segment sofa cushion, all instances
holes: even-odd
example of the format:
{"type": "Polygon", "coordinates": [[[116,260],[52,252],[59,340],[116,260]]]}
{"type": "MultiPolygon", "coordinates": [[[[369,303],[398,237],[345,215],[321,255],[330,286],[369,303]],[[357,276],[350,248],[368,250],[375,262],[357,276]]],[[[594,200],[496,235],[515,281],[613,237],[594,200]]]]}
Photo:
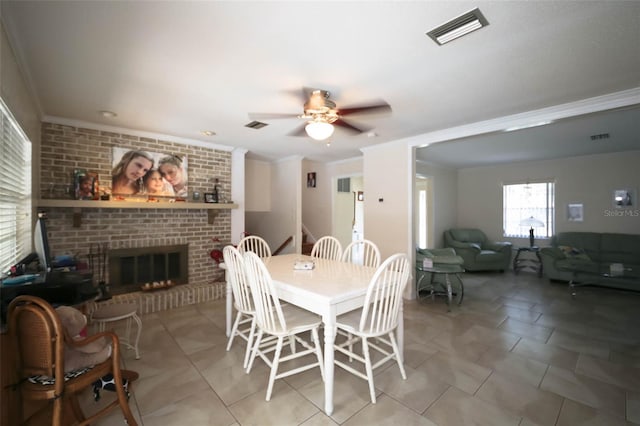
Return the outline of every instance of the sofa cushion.
{"type": "Polygon", "coordinates": [[[451,229],[450,231],[453,238],[457,241],[463,242],[474,243],[478,245],[478,246],[482,246],[482,244],[486,239],[485,235],[480,231],[476,229],[471,229],[460,228],[456,229],[451,229]]]}
{"type": "Polygon", "coordinates": [[[640,235],[626,234],[603,233],[601,240],[601,252],[600,261],[607,263],[640,264],[640,235]]]}
{"type": "Polygon", "coordinates": [[[479,263],[492,262],[499,262],[504,258],[504,254],[491,250],[482,250],[479,256],[476,257],[476,261],[479,263]]]}
{"type": "Polygon", "coordinates": [[[553,237],[552,245],[557,247],[562,246],[569,246],[578,249],[587,255],[592,260],[595,262],[601,262],[600,257],[601,233],[587,232],[563,232],[553,237]]]}

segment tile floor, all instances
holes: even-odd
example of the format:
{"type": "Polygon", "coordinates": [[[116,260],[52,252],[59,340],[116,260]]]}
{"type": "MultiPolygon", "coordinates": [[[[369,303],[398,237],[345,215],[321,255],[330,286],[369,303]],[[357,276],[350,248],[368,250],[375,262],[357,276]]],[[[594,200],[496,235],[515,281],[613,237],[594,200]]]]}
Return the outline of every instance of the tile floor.
{"type": "MultiPolygon", "coordinates": [[[[264,402],[269,369],[259,360],[249,376],[242,370],[245,342],[236,339],[230,352],[225,351],[227,338],[224,334],[224,301],[220,300],[143,316],[142,358],[136,361],[132,351],[125,351],[126,368],[138,371],[141,377],[135,384],[131,405],[140,424],[145,426],[168,425],[430,425],[449,426],[472,425],[558,425],[611,425],[640,424],[640,294],[597,288],[582,287],[573,300],[564,285],[526,274],[477,273],[464,275],[466,293],[462,305],[448,312],[442,299],[405,303],[405,365],[408,380],[403,381],[396,365],[389,363],[376,374],[377,404],[370,404],[366,382],[336,368],[335,411],[330,417],[323,413],[323,386],[317,369],[277,381],[271,401],[264,402]]],[[[100,425],[122,425],[121,416],[115,412],[100,425]]]]}

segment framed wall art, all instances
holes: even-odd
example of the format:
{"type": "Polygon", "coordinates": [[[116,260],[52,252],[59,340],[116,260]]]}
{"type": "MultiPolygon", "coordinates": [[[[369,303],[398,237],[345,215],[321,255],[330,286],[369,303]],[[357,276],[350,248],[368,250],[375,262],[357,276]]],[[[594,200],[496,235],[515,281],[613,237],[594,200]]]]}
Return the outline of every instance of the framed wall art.
{"type": "Polygon", "coordinates": [[[567,204],[567,217],[568,221],[577,222],[583,222],[584,218],[584,209],[582,203],[577,203],[573,204],[567,204]]]}
{"type": "Polygon", "coordinates": [[[310,172],[308,173],[307,174],[307,187],[310,188],[315,188],[316,186],[316,172],[310,172]]]}
{"type": "Polygon", "coordinates": [[[79,200],[91,200],[99,198],[99,192],[98,177],[97,173],[88,172],[84,169],[74,169],[74,188],[75,198],[79,200]]]}
{"type": "Polygon", "coordinates": [[[613,191],[613,206],[616,208],[629,208],[633,207],[637,205],[637,200],[636,193],[634,189],[617,189],[613,191]]]}
{"type": "Polygon", "coordinates": [[[150,152],[141,150],[118,147],[114,147],[112,163],[112,193],[118,195],[146,195],[176,197],[186,197],[188,193],[188,170],[187,157],[169,153],[150,152]]]}

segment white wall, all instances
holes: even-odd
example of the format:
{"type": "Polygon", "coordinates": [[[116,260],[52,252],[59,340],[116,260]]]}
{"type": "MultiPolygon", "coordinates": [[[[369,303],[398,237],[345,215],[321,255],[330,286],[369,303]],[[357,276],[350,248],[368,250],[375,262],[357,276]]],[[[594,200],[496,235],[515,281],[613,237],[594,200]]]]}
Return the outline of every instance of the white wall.
{"type": "Polygon", "coordinates": [[[306,228],[311,234],[310,238],[317,239],[325,235],[330,235],[332,227],[332,208],[331,203],[332,177],[329,172],[327,164],[308,160],[303,160],[302,165],[302,172],[300,178],[302,186],[301,194],[302,200],[302,222],[306,228]],[[307,187],[307,173],[316,172],[316,187],[307,187]]]}
{"type": "Polygon", "coordinates": [[[271,164],[270,175],[270,181],[266,181],[270,186],[271,199],[270,203],[271,207],[270,211],[252,212],[246,211],[245,221],[248,232],[264,237],[273,252],[290,236],[294,236],[294,244],[287,246],[280,254],[300,252],[300,244],[302,224],[301,201],[301,179],[302,161],[300,157],[293,157],[271,164]]]}
{"type": "Polygon", "coordinates": [[[416,173],[431,178],[432,182],[433,190],[431,227],[432,233],[433,248],[439,248],[443,247],[443,235],[444,231],[456,226],[457,216],[458,173],[456,169],[423,162],[416,162],[416,173]]]}
{"type": "Polygon", "coordinates": [[[411,258],[414,251],[412,233],[412,192],[415,170],[411,149],[403,143],[397,144],[392,143],[373,146],[363,149],[364,157],[363,169],[364,189],[364,236],[377,244],[380,249],[382,260],[397,252],[407,253],[411,258]]]}
{"type": "Polygon", "coordinates": [[[245,164],[245,210],[249,212],[271,211],[271,172],[272,164],[268,162],[250,159],[246,159],[245,164]]]}
{"type": "MultiPolygon", "coordinates": [[[[463,227],[476,227],[482,229],[490,238],[498,240],[509,240],[502,237],[502,183],[533,181],[544,179],[553,179],[556,183],[556,227],[555,232],[570,231],[581,231],[627,233],[640,234],[640,207],[636,206],[623,216],[617,216],[613,207],[612,194],[615,189],[630,188],[640,190],[640,151],[585,156],[562,159],[463,169],[458,172],[458,194],[457,225],[463,227]],[[584,207],[584,222],[568,222],[566,213],[567,203],[582,203],[584,207]]],[[[529,244],[525,239],[511,239],[515,244],[522,245],[529,244]]],[[[548,241],[536,239],[538,245],[547,245],[548,241]]]]}
{"type": "Polygon", "coordinates": [[[242,149],[235,149],[232,151],[231,174],[231,199],[234,203],[238,204],[238,208],[231,211],[231,243],[236,244],[240,241],[246,228],[245,219],[245,209],[246,201],[245,192],[247,187],[246,182],[246,176],[245,169],[246,165],[245,156],[248,150],[242,149]]]}

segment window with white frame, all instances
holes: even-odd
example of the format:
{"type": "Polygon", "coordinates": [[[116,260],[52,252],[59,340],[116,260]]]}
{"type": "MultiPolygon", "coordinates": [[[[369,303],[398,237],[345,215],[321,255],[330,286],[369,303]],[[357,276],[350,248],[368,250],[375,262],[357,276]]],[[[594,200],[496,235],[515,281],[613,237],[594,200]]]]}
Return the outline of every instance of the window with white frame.
{"type": "Polygon", "coordinates": [[[529,236],[529,230],[534,227],[535,238],[549,238],[554,234],[555,182],[547,182],[503,184],[503,228],[505,237],[525,238],[529,236]],[[539,225],[530,225],[538,221],[539,225]]]}
{"type": "Polygon", "coordinates": [[[4,273],[8,271],[11,266],[31,252],[31,156],[31,143],[6,106],[2,99],[0,99],[0,136],[1,140],[0,151],[0,272],[4,273]]]}

